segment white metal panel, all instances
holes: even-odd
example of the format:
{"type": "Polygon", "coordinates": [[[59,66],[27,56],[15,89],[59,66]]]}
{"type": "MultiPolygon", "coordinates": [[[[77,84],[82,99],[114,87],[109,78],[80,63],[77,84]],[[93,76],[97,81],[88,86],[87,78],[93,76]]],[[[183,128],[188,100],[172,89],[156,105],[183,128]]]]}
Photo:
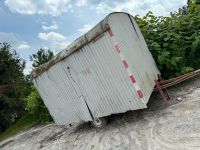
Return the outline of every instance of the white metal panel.
{"type": "MultiPolygon", "coordinates": [[[[60,124],[68,124],[74,122],[92,120],[89,110],[90,110],[93,117],[99,117],[106,116],[111,114],[124,112],[130,110],[135,110],[145,108],[147,107],[138,96],[136,91],[131,82],[130,79],[112,42],[108,32],[104,32],[102,36],[99,39],[89,43],[52,66],[34,79],[34,83],[55,121],[60,124]]],[[[154,81],[159,73],[150,53],[147,48],[140,32],[137,32],[139,36],[136,33],[127,14],[121,13],[115,13],[107,17],[109,24],[113,31],[117,41],[122,49],[124,56],[129,61],[130,68],[144,94],[145,102],[147,103],[154,86],[154,81]]],[[[76,47],[76,45],[72,45],[72,47],[76,47]]]]}
{"type": "Polygon", "coordinates": [[[139,86],[144,94],[144,99],[146,103],[147,103],[155,85],[154,79],[155,80],[157,80],[157,75],[160,74],[151,55],[149,51],[146,47],[144,39],[142,38],[142,34],[136,30],[138,32],[136,33],[134,28],[128,15],[126,14],[121,13],[117,13],[112,15],[111,15],[108,20],[110,27],[111,27],[116,39],[118,42],[124,55],[124,56],[129,63],[130,66],[129,66],[134,75],[139,86]]]}
{"type": "MultiPolygon", "coordinates": [[[[81,84],[82,89],[84,93],[83,94],[92,113],[94,117],[100,117],[116,113],[139,109],[146,108],[146,105],[142,104],[141,100],[137,98],[137,96],[130,82],[129,77],[126,73],[116,52],[107,33],[105,33],[103,37],[101,37],[98,41],[90,43],[89,46],[85,46],[79,53],[75,53],[73,54],[82,59],[80,63],[84,68],[78,76],[81,84]]],[[[73,68],[79,68],[75,63],[73,68]]],[[[67,59],[73,61],[76,59],[67,59]]]]}
{"type": "MultiPolygon", "coordinates": [[[[56,64],[52,67],[47,72],[43,73],[40,77],[36,79],[37,85],[38,87],[41,95],[45,95],[45,92],[47,96],[42,96],[53,117],[58,124],[68,124],[73,122],[86,121],[92,120],[92,119],[87,108],[85,101],[78,86],[74,81],[70,75],[71,71],[67,72],[64,68],[68,67],[65,61],[61,61],[61,62],[56,64]]],[[[75,75],[73,75],[73,78],[75,78],[75,75]]]]}

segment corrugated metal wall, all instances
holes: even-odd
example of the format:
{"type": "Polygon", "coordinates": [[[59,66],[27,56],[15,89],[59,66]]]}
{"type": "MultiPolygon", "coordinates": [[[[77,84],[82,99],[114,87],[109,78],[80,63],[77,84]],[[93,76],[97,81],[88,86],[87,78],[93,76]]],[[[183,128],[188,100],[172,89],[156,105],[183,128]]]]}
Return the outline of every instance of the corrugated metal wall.
{"type": "MultiPolygon", "coordinates": [[[[141,101],[135,98],[136,96],[130,83],[129,78],[121,63],[121,61],[116,53],[114,48],[111,42],[107,32],[106,32],[103,37],[94,43],[91,43],[82,50],[79,55],[82,59],[82,67],[85,67],[81,73],[79,73],[80,86],[81,86],[84,96],[89,107],[94,117],[98,117],[105,116],[115,113],[124,112],[128,110],[133,110],[142,108],[146,107],[141,102],[141,101]]],[[[78,66],[73,66],[76,67],[78,66]]]]}
{"type": "Polygon", "coordinates": [[[68,124],[73,122],[86,121],[92,120],[92,119],[89,113],[85,102],[82,96],[81,91],[77,88],[79,88],[74,81],[75,76],[74,74],[73,79],[68,71],[68,65],[64,62],[66,61],[60,61],[62,62],[56,64],[47,71],[45,72],[34,80],[34,84],[36,85],[41,96],[49,110],[54,119],[56,123],[61,124],[68,124]]]}
{"type": "Polygon", "coordinates": [[[134,75],[139,86],[144,94],[144,101],[147,103],[152,92],[155,84],[154,80],[157,80],[157,75],[160,74],[159,70],[158,70],[151,54],[147,47],[146,43],[138,27],[138,26],[134,20],[133,17],[127,15],[127,14],[120,13],[118,14],[113,14],[109,19],[109,24],[113,31],[117,41],[119,44],[124,55],[124,56],[129,63],[130,70],[132,71],[134,75]],[[132,20],[133,22],[130,21],[132,20]]]}
{"type": "MultiPolygon", "coordinates": [[[[56,64],[36,78],[34,79],[34,83],[55,121],[60,124],[68,124],[74,122],[93,120],[87,107],[89,107],[93,117],[101,117],[111,114],[146,108],[146,106],[138,96],[134,88],[126,71],[123,66],[110,38],[108,32],[105,32],[101,38],[94,42],[92,42],[67,57],[63,60],[56,64]]],[[[152,57],[148,54],[146,54],[147,49],[146,49],[141,46],[143,43],[137,39],[136,34],[132,29],[132,26],[127,14],[117,13],[119,14],[114,14],[109,17],[109,23],[114,32],[119,43],[127,58],[131,65],[131,69],[136,76],[137,81],[141,87],[145,94],[145,101],[146,103],[153,89],[154,80],[159,72],[157,70],[152,58],[144,58],[147,57],[152,57]]]]}

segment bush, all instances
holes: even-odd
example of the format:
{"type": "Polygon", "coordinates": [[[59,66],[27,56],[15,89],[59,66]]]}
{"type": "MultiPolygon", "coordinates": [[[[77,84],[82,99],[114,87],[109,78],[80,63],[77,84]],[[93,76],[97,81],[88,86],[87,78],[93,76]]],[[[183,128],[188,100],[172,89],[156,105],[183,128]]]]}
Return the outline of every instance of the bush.
{"type": "Polygon", "coordinates": [[[181,75],[194,70],[200,68],[200,6],[195,4],[191,4],[190,6],[186,6],[179,10],[179,12],[170,13],[170,17],[154,16],[152,12],[149,12],[142,18],[138,16],[135,16],[136,21],[139,25],[144,37],[157,65],[160,70],[163,77],[168,78],[181,75]]]}
{"type": "Polygon", "coordinates": [[[33,85],[30,93],[25,100],[26,104],[26,110],[32,115],[37,118],[40,122],[44,122],[51,121],[52,119],[50,114],[39,94],[34,86],[33,85]]]}

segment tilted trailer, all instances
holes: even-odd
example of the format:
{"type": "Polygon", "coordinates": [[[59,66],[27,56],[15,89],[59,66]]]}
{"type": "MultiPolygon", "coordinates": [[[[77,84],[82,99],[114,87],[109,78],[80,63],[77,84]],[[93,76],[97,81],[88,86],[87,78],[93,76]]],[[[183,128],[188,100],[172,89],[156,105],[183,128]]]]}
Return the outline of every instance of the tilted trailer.
{"type": "Polygon", "coordinates": [[[147,104],[155,85],[155,80],[158,80],[159,71],[136,22],[133,17],[129,14],[121,12],[111,13],[104,19],[84,35],[73,42],[64,50],[59,53],[49,62],[33,70],[31,74],[34,84],[53,118],[56,123],[61,125],[84,121],[84,122],[93,121],[94,125],[98,126],[102,126],[104,122],[103,117],[132,110],[135,110],[147,108],[147,104]]]}

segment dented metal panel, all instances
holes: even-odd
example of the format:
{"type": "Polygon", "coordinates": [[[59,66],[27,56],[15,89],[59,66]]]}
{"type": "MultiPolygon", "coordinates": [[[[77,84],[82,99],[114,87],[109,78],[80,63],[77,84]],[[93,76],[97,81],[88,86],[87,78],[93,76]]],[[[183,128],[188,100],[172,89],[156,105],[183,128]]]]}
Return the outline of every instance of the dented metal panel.
{"type": "Polygon", "coordinates": [[[125,13],[113,13],[109,15],[86,34],[71,44],[68,48],[71,51],[64,50],[54,57],[53,60],[33,72],[32,75],[34,77],[33,81],[55,121],[60,124],[68,124],[74,122],[89,121],[95,118],[106,116],[117,113],[125,112],[129,110],[133,110],[142,109],[147,107],[146,103],[147,103],[154,87],[154,82],[157,78],[157,74],[160,74],[137,25],[132,17],[125,13]],[[110,34],[107,30],[108,28],[112,29],[116,41],[113,40],[110,34]],[[139,87],[144,94],[141,98],[136,91],[139,87]],[[133,87],[133,79],[130,79],[130,73],[134,75],[134,83],[137,82],[137,86],[133,87]],[[128,63],[124,65],[122,60],[126,60],[128,63]],[[121,54],[117,51],[120,47],[121,54]],[[118,47],[116,47],[116,42],[118,43],[118,47]]]}
{"type": "Polygon", "coordinates": [[[74,81],[76,81],[72,78],[76,78],[75,73],[74,75],[73,71],[68,69],[68,65],[66,61],[62,61],[62,62],[56,64],[49,70],[38,77],[38,78],[34,79],[34,83],[43,99],[48,108],[56,123],[61,124],[68,124],[73,122],[88,121],[92,120],[92,119],[89,113],[84,99],[78,86],[74,81]]]}

